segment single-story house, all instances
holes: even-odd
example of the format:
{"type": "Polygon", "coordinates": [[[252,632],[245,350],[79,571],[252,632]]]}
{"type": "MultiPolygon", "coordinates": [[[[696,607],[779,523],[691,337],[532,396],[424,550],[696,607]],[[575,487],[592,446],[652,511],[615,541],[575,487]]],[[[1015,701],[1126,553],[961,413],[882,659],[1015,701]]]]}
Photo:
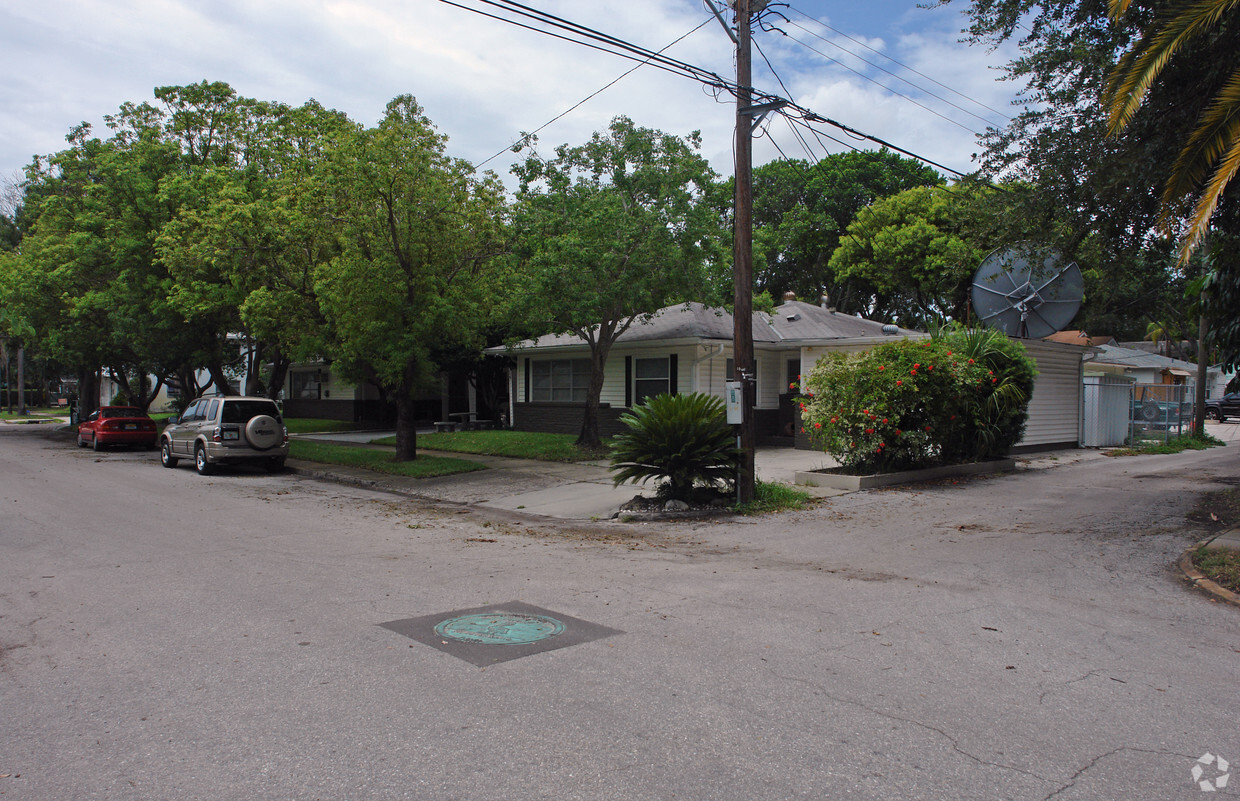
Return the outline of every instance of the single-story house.
{"type": "MultiPolygon", "coordinates": [[[[650,395],[698,392],[724,396],[725,382],[733,377],[733,318],[728,312],[692,302],[662,309],[645,323],[635,323],[616,341],[607,360],[599,414],[601,435],[608,436],[622,430],[618,417],[650,395]]],[[[852,316],[809,303],[788,300],[770,313],[753,313],[753,337],[756,368],[755,430],[759,441],[809,447],[799,431],[790,385],[827,353],[863,351],[895,337],[923,338],[926,334],[852,316]]],[[[511,395],[511,425],[520,430],[579,433],[590,372],[589,345],[576,335],[548,335],[507,348],[490,348],[487,353],[508,353],[516,358],[511,395]]],[[[1030,403],[1030,416],[1021,448],[1074,447],[1078,442],[1081,401],[1081,360],[1085,347],[1022,339],[1040,371],[1030,403]]]]}
{"type": "MultiPolygon", "coordinates": [[[[1113,375],[1124,376],[1136,384],[1183,385],[1196,384],[1197,364],[1142,350],[1105,343],[1094,348],[1094,353],[1086,357],[1084,371],[1085,375],[1113,375]]],[[[1221,395],[1228,379],[1218,367],[1207,367],[1207,397],[1221,395]]]]}

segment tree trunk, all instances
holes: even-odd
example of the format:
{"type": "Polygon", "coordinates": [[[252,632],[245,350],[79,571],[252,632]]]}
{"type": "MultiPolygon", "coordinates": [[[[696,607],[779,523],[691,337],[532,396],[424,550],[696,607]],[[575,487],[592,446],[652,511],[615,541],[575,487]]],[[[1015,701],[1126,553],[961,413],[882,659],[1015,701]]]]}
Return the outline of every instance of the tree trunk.
{"type": "Polygon", "coordinates": [[[272,373],[265,393],[267,397],[275,399],[283,389],[287,378],[288,370],[291,364],[291,360],[285,357],[280,348],[274,348],[272,356],[272,373]]]}
{"type": "Polygon", "coordinates": [[[583,449],[600,450],[602,446],[599,430],[599,413],[601,393],[604,381],[606,360],[609,347],[600,340],[591,350],[591,375],[588,387],[581,430],[575,444],[583,449]]]}
{"type": "Polygon", "coordinates": [[[234,388],[224,372],[222,365],[215,363],[207,365],[207,369],[219,395],[231,395],[235,394],[234,388]]]}
{"type": "Polygon", "coordinates": [[[83,371],[79,376],[79,390],[78,394],[79,422],[97,409],[99,388],[97,371],[83,371]]]}
{"type": "Polygon", "coordinates": [[[416,459],[417,454],[415,408],[414,396],[416,367],[410,363],[405,369],[405,374],[395,400],[397,412],[396,429],[396,461],[407,461],[416,459]]]}
{"type": "Polygon", "coordinates": [[[17,362],[18,376],[17,380],[19,401],[18,399],[18,413],[23,415],[27,413],[27,409],[25,387],[24,347],[19,347],[17,353],[17,362]]]}

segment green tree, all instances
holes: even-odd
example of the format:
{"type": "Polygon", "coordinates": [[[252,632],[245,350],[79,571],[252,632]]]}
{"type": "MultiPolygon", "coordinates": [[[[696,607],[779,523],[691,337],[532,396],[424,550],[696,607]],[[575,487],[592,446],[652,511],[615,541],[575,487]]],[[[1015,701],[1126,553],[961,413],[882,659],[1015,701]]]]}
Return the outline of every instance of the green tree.
{"type": "MultiPolygon", "coordinates": [[[[835,275],[828,264],[843,232],[861,210],[875,201],[911,188],[942,184],[943,178],[931,168],[887,150],[830,154],[815,163],[797,159],[776,160],[755,168],[753,178],[754,270],[755,291],[767,291],[776,299],[790,291],[812,302],[825,292],[834,305],[846,311],[858,311],[854,284],[835,275]]],[[[725,224],[731,216],[734,180],[728,177],[711,189],[712,202],[725,224]]]]}
{"type": "Polygon", "coordinates": [[[848,228],[829,264],[839,279],[856,281],[866,315],[878,319],[892,319],[907,327],[923,328],[937,318],[966,319],[969,282],[979,263],[1000,241],[997,234],[981,220],[996,213],[1000,199],[998,190],[957,183],[954,187],[926,187],[910,189],[863,208],[848,228]]]}
{"type": "MultiPolygon", "coordinates": [[[[1177,246],[1162,235],[1160,194],[1176,171],[1176,162],[1214,100],[1225,94],[1235,73],[1235,53],[1240,51],[1240,22],[1229,12],[1207,36],[1180,39],[1176,58],[1167,60],[1122,131],[1109,137],[1108,92],[1118,59],[1148,36],[1156,36],[1162,14],[1216,5],[1135,3],[1112,24],[1107,0],[969,0],[969,41],[990,46],[1017,39],[1021,54],[1004,68],[1009,79],[1023,85],[1023,110],[1004,129],[991,129],[983,139],[982,164],[987,175],[1018,178],[1036,186],[1016,213],[1022,219],[1041,222],[1054,235],[1050,242],[1079,262],[1086,277],[1087,296],[1080,319],[1096,331],[1106,322],[1111,333],[1138,339],[1149,320],[1163,318],[1170,304],[1188,318],[1197,293],[1184,294],[1190,268],[1164,256],[1177,246]]],[[[1212,340],[1223,353],[1240,354],[1240,339],[1228,339],[1228,320],[1235,315],[1219,301],[1240,278],[1227,255],[1212,254],[1215,273],[1207,291],[1212,340]]],[[[1224,192],[1212,220],[1216,240],[1226,243],[1240,228],[1240,203],[1224,192]]],[[[1197,327],[1186,319],[1185,330],[1197,327]]]]}
{"type": "Polygon", "coordinates": [[[714,174],[699,153],[700,136],[679,137],[637,126],[627,118],[617,117],[606,132],[597,132],[584,146],[560,146],[551,160],[532,155],[513,169],[520,181],[516,213],[518,252],[529,277],[521,299],[525,319],[551,333],[575,333],[590,345],[591,372],[578,446],[599,449],[598,411],[606,360],[614,342],[633,324],[678,301],[715,301],[721,284],[711,278],[710,266],[717,263],[717,218],[702,197],[714,174]]]}
{"type": "Polygon", "coordinates": [[[330,211],[311,179],[333,141],[356,128],[345,116],[310,102],[298,108],[235,97],[229,86],[218,84],[209,86],[167,87],[159,91],[171,108],[190,166],[166,186],[164,195],[180,199],[178,216],[162,227],[157,247],[174,280],[169,299],[194,324],[208,329],[224,351],[230,338],[241,336],[249,347],[246,371],[255,381],[246,391],[278,396],[290,361],[315,358],[324,352],[323,323],[313,285],[314,270],[338,253],[330,211]],[[194,121],[210,120],[211,133],[229,153],[216,157],[199,141],[208,135],[191,127],[194,121]],[[260,378],[260,370],[269,363],[272,370],[260,378]]]}
{"type": "MultiPolygon", "coordinates": [[[[1240,66],[1235,65],[1236,29],[1240,21],[1235,0],[1201,0],[1156,7],[1157,17],[1114,68],[1108,93],[1110,130],[1114,134],[1130,125],[1164,69],[1174,60],[1202,55],[1191,53],[1193,42],[1207,41],[1206,49],[1226,58],[1228,73],[1209,99],[1193,104],[1200,110],[1168,174],[1162,195],[1162,220],[1164,224],[1186,216],[1189,222],[1180,247],[1180,262],[1186,262],[1205,239],[1211,221],[1228,184],[1240,167],[1240,66]]],[[[1113,20],[1128,14],[1131,0],[1108,0],[1113,20]]]]}
{"type": "Polygon", "coordinates": [[[331,335],[330,354],[343,375],[355,381],[370,381],[395,401],[397,412],[397,460],[416,458],[415,395],[438,379],[431,350],[447,341],[477,342],[484,322],[490,269],[502,247],[503,190],[494,175],[476,179],[471,164],[445,155],[446,137],[438,133],[411,95],[391,100],[379,126],[352,132],[329,150],[320,191],[330,198],[341,253],[315,269],[315,291],[331,335]]]}

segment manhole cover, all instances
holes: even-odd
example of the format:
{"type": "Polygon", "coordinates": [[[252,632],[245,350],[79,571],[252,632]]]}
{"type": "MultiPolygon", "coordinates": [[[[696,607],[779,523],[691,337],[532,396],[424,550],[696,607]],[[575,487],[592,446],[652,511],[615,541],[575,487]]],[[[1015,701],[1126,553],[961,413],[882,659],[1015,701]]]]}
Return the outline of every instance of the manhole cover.
{"type": "Polygon", "coordinates": [[[539,653],[565,648],[622,633],[618,630],[520,602],[515,601],[497,605],[392,621],[380,624],[385,628],[481,667],[539,653]]]}
{"type": "Polygon", "coordinates": [[[457,617],[442,621],[434,627],[435,632],[441,636],[461,642],[493,645],[534,643],[560,634],[565,630],[564,624],[550,616],[503,612],[491,614],[476,614],[457,617]]]}

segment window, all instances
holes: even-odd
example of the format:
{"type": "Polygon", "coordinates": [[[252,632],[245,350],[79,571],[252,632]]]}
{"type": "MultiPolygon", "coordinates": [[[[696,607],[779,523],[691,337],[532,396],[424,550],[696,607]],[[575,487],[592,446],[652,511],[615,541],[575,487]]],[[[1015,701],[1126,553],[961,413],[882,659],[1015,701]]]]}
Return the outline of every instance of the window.
{"type": "Polygon", "coordinates": [[[634,401],[636,405],[643,404],[646,398],[664,394],[671,394],[671,369],[669,357],[661,358],[639,358],[635,360],[634,401]]]}
{"type": "Polygon", "coordinates": [[[533,402],[567,402],[584,403],[586,399],[591,369],[590,359],[575,359],[573,360],[539,360],[531,362],[530,397],[533,402]]]}
{"type": "Polygon", "coordinates": [[[321,399],[322,371],[299,371],[290,373],[290,390],[289,397],[295,399],[321,399]]]}

